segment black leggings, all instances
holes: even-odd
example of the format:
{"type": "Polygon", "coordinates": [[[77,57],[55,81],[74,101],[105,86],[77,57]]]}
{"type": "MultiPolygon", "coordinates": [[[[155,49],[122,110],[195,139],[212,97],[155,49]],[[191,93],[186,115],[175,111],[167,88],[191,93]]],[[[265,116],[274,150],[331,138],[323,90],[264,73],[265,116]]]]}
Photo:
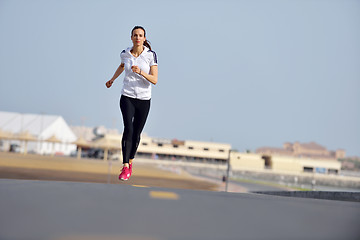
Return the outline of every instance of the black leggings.
{"type": "Polygon", "coordinates": [[[129,163],[129,159],[134,159],[140,140],[140,136],[143,129],[149,112],[150,106],[150,100],[143,100],[132,98],[122,95],[120,99],[120,108],[122,113],[124,126],[124,130],[122,138],[122,143],[123,163],[129,163]]]}

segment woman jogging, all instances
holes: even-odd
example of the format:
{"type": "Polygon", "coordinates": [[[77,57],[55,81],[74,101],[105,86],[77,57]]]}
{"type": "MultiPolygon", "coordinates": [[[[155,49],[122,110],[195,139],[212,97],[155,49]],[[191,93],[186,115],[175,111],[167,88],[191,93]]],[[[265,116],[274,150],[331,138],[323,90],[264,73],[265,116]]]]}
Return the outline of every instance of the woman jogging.
{"type": "Polygon", "coordinates": [[[132,162],[135,156],[140,140],[140,136],[143,129],[150,109],[151,93],[151,84],[156,84],[158,78],[157,57],[155,52],[151,50],[151,47],[149,43],[146,39],[146,33],[144,28],[140,26],[136,26],[132,29],[131,36],[133,46],[122,51],[120,55],[121,59],[121,63],[114,75],[106,84],[107,88],[111,87],[115,79],[125,70],[125,74],[120,99],[120,108],[123,116],[124,130],[122,138],[123,167],[119,177],[120,180],[127,180],[130,178],[132,171],[132,162]]]}

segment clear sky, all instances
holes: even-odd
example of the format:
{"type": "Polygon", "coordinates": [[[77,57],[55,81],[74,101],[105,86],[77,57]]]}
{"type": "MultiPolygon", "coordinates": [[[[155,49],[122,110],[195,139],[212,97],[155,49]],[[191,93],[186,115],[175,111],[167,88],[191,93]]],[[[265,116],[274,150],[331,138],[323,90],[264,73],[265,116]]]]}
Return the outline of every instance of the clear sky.
{"type": "Polygon", "coordinates": [[[105,88],[105,82],[111,78],[120,63],[120,52],[131,45],[130,32],[135,25],[143,25],[147,31],[147,37],[158,56],[159,66],[158,84],[154,86],[151,110],[144,132],[153,137],[187,140],[211,141],[229,143],[239,151],[252,150],[264,146],[281,147],[284,142],[306,142],[315,141],[331,150],[345,149],[349,156],[360,155],[360,1],[350,0],[269,0],[219,1],[183,0],[179,1],[59,0],[0,0],[0,111],[10,111],[26,113],[42,113],[60,115],[71,125],[100,126],[123,129],[119,100],[123,76],[119,77],[110,89],[105,88]]]}

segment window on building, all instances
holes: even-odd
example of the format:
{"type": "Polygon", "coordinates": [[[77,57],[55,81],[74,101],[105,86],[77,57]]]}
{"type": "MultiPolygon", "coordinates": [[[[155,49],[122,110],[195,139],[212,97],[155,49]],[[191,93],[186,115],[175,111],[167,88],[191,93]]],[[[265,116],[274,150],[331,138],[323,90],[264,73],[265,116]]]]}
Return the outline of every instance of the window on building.
{"type": "Polygon", "coordinates": [[[147,143],[142,143],[142,145],[147,146],[149,144],[147,143]]]}
{"type": "Polygon", "coordinates": [[[158,143],[158,147],[162,147],[164,145],[162,143],[158,143]]]}
{"type": "Polygon", "coordinates": [[[189,146],[188,149],[193,150],[194,148],[195,147],[189,146]]]}
{"type": "Polygon", "coordinates": [[[272,169],[272,161],[271,156],[264,155],[263,157],[262,155],[262,159],[264,159],[264,165],[265,169],[272,169]]]}
{"type": "Polygon", "coordinates": [[[178,145],[173,145],[174,148],[178,148],[178,145]]]}
{"type": "Polygon", "coordinates": [[[313,172],[314,170],[314,168],[312,167],[308,167],[304,166],[303,169],[304,172],[313,172]]]}
{"type": "Polygon", "coordinates": [[[224,149],[219,149],[219,152],[224,152],[224,149]]]}
{"type": "Polygon", "coordinates": [[[205,148],[202,150],[206,151],[209,151],[209,148],[205,148]]]}

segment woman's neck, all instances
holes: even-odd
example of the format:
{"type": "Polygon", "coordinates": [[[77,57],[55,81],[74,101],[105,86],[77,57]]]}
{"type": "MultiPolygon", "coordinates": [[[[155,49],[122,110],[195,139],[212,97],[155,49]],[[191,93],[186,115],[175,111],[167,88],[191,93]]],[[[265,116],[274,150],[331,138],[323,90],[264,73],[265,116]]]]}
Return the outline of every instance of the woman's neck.
{"type": "Polygon", "coordinates": [[[137,57],[143,52],[144,48],[144,46],[133,46],[132,50],[131,51],[132,54],[137,57]]]}

